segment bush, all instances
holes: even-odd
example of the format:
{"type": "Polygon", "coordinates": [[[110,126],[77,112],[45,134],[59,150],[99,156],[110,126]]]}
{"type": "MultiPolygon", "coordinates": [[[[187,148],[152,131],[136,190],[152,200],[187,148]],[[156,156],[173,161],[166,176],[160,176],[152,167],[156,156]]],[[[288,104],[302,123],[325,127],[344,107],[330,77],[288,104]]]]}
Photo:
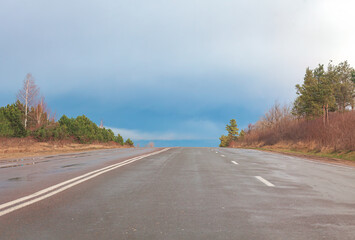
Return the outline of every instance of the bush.
{"type": "MultiPolygon", "coordinates": [[[[103,142],[109,142],[113,141],[123,145],[124,141],[122,137],[118,134],[117,138],[111,129],[99,128],[97,125],[84,115],[76,118],[68,118],[67,116],[63,115],[58,122],[61,127],[65,127],[66,133],[70,136],[74,137],[75,140],[81,143],[90,143],[94,141],[103,142]]],[[[133,145],[133,142],[130,140],[128,145],[133,145]]]]}
{"type": "Polygon", "coordinates": [[[0,136],[7,137],[23,137],[27,136],[27,132],[22,122],[22,114],[21,112],[16,104],[10,104],[12,105],[8,105],[5,107],[1,107],[0,110],[0,136]]]}
{"type": "MultiPolygon", "coordinates": [[[[37,129],[32,131],[31,135],[40,141],[61,140],[71,137],[76,141],[82,143],[90,143],[94,141],[103,142],[111,142],[113,141],[122,145],[126,144],[133,147],[133,143],[129,138],[125,143],[121,135],[115,136],[111,129],[99,128],[97,125],[84,115],[76,118],[68,118],[67,116],[63,115],[58,122],[49,122],[37,129]]],[[[17,103],[0,108],[0,137],[26,137],[28,134],[22,122],[23,114],[18,108],[17,103]]]]}
{"type": "Polygon", "coordinates": [[[68,138],[69,135],[67,131],[65,126],[61,126],[57,123],[54,124],[45,126],[44,126],[32,132],[32,136],[39,140],[40,141],[59,140],[63,140],[68,138]]]}
{"type": "Polygon", "coordinates": [[[134,145],[133,141],[128,138],[125,143],[125,145],[127,145],[131,147],[134,145]]]}
{"type": "Polygon", "coordinates": [[[310,150],[321,151],[333,151],[337,152],[342,151],[355,151],[355,111],[349,111],[344,113],[340,112],[330,113],[329,118],[329,123],[325,124],[324,125],[322,117],[311,120],[302,118],[298,119],[286,117],[282,118],[278,123],[271,124],[266,127],[261,127],[260,121],[255,125],[248,129],[243,139],[241,139],[236,143],[245,146],[260,146],[280,144],[284,143],[293,145],[295,147],[304,147],[310,150]]]}
{"type": "Polygon", "coordinates": [[[118,143],[123,146],[124,145],[124,141],[123,137],[119,134],[118,133],[117,138],[116,136],[114,141],[118,143]]]}

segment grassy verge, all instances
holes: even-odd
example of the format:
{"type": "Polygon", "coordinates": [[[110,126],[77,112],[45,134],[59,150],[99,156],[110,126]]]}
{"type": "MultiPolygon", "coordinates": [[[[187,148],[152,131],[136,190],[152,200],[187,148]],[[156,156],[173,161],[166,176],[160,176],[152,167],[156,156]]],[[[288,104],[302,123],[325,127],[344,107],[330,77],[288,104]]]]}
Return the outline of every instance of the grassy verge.
{"type": "Polygon", "coordinates": [[[0,138],[0,160],[7,159],[29,157],[41,156],[68,153],[86,151],[105,149],[120,148],[126,148],[130,146],[123,146],[113,141],[105,143],[100,143],[82,144],[68,140],[64,141],[54,141],[40,142],[32,137],[27,137],[25,138],[0,138]]]}

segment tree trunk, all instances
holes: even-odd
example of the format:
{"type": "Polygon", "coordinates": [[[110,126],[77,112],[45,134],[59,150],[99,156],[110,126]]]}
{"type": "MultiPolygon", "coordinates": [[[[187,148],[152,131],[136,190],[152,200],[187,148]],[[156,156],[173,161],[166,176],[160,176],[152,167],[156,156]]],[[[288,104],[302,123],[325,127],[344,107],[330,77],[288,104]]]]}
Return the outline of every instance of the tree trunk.
{"type": "Polygon", "coordinates": [[[328,125],[329,123],[329,106],[327,103],[326,110],[326,121],[328,125]]]}
{"type": "Polygon", "coordinates": [[[326,114],[325,109],[325,105],[323,105],[323,125],[325,125],[326,114]]]}
{"type": "Polygon", "coordinates": [[[25,129],[27,129],[28,112],[28,103],[29,87],[29,81],[27,78],[26,87],[25,104],[25,122],[24,126],[25,124],[25,129]]]}

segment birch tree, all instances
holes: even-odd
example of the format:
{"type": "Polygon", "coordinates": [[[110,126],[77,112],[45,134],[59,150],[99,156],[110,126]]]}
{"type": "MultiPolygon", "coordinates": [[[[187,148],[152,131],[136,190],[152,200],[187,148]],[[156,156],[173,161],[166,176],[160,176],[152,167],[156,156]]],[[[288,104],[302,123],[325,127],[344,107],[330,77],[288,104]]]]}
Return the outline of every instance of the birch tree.
{"type": "Polygon", "coordinates": [[[34,106],[35,103],[37,99],[39,92],[39,88],[35,83],[33,76],[29,73],[28,73],[25,78],[23,83],[23,87],[18,91],[17,98],[23,106],[24,109],[21,110],[24,112],[24,126],[26,130],[28,126],[28,117],[29,109],[34,106]]]}

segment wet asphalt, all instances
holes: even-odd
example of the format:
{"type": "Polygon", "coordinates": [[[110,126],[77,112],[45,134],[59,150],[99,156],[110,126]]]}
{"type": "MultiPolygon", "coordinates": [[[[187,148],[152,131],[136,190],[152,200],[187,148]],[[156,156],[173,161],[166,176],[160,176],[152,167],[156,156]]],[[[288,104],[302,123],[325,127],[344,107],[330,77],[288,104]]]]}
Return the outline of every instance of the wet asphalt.
{"type": "MultiPolygon", "coordinates": [[[[173,148],[165,152],[136,161],[103,174],[48,198],[0,217],[0,239],[242,239],[355,239],[355,168],[322,163],[299,158],[252,150],[209,148],[173,148]]],[[[53,156],[41,163],[8,168],[0,168],[0,204],[10,201],[93,170],[142,154],[154,151],[154,149],[137,149],[109,150],[86,153],[75,156],[53,156]]]]}

